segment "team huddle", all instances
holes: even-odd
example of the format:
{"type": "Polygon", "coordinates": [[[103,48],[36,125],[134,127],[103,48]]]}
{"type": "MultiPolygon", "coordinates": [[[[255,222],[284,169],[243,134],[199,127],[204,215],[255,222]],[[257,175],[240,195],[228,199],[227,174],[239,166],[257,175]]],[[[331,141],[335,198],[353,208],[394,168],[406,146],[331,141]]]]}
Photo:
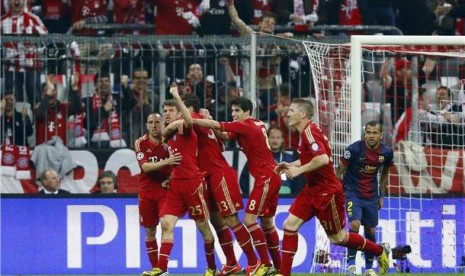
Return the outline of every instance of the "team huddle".
{"type": "Polygon", "coordinates": [[[314,111],[312,102],[302,99],[294,99],[287,114],[290,126],[300,133],[299,159],[293,162],[276,164],[268,143],[266,124],[252,117],[253,105],[249,99],[241,97],[231,102],[233,122],[220,122],[213,120],[207,110],[201,109],[199,99],[193,94],[180,96],[178,87],[174,85],[169,90],[173,98],[163,103],[163,116],[157,113],[148,114],[146,126],[149,132],[135,142],[136,157],[141,168],[139,200],[140,225],[146,229],[145,243],[152,270],[143,272],[144,276],[168,275],[168,262],[174,243],[174,228],[178,219],[187,214],[194,221],[203,238],[207,267],[204,276],[231,275],[244,272],[248,275],[291,275],[292,262],[298,248],[298,230],[307,221],[316,216],[320,221],[331,242],[349,249],[349,275],[355,275],[355,267],[350,258],[357,250],[365,252],[367,263],[365,275],[376,275],[372,267],[373,256],[377,256],[381,274],[386,273],[389,266],[389,244],[377,245],[374,238],[378,207],[382,207],[382,200],[387,184],[387,169],[392,163],[392,150],[381,143],[382,127],[378,122],[369,122],[365,127],[365,141],[356,146],[349,146],[335,174],[329,141],[312,118],[314,111]],[[240,187],[234,170],[222,155],[223,141],[236,140],[248,160],[250,173],[256,179],[247,202],[243,207],[240,187]],[[281,184],[280,174],[285,174],[289,180],[301,175],[307,179],[307,184],[294,200],[283,226],[284,236],[281,246],[274,221],[281,184]],[[221,268],[216,265],[214,247],[215,239],[209,224],[210,220],[227,261],[221,268]],[[247,259],[247,265],[244,270],[236,259],[233,248],[234,237],[247,259]],[[350,204],[354,216],[349,216],[350,232],[345,231],[345,204],[350,204]],[[346,182],[358,182],[360,194],[351,190],[346,200],[346,182]],[[360,223],[373,231],[364,237],[358,234],[360,223]],[[161,240],[159,245],[155,237],[156,226],[161,223],[161,240]],[[362,215],[369,208],[372,216],[367,219],[362,215]],[[243,220],[239,219],[238,212],[244,208],[245,212],[243,220]],[[378,186],[377,173],[383,167],[381,179],[378,186]],[[359,166],[373,169],[367,171],[357,170],[359,166]],[[345,175],[343,187],[339,180],[345,175]],[[376,202],[374,211],[370,202],[376,202]]]}

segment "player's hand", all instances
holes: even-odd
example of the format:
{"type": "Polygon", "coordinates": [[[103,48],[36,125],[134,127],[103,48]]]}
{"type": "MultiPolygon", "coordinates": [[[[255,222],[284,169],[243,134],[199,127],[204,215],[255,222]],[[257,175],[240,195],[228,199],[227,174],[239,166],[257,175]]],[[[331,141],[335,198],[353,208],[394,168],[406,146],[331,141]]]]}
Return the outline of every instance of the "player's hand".
{"type": "Polygon", "coordinates": [[[177,152],[175,153],[171,155],[170,155],[168,159],[166,159],[168,165],[176,165],[180,164],[180,163],[182,159],[181,153],[177,152]]]}
{"type": "Polygon", "coordinates": [[[285,162],[282,162],[278,164],[275,168],[275,170],[274,168],[275,173],[279,174],[286,173],[289,167],[289,163],[285,162]]]}
{"type": "Polygon", "coordinates": [[[199,110],[199,114],[205,119],[212,119],[212,118],[211,114],[210,114],[208,109],[202,108],[199,110]]]}
{"type": "Polygon", "coordinates": [[[378,201],[378,209],[381,209],[383,207],[384,203],[384,198],[382,197],[380,197],[378,201]]]}
{"type": "Polygon", "coordinates": [[[179,98],[180,98],[179,91],[179,89],[177,85],[175,86],[171,86],[169,91],[171,95],[172,95],[174,99],[179,98]]]}
{"type": "Polygon", "coordinates": [[[169,186],[170,180],[171,179],[168,179],[164,181],[161,183],[161,186],[165,189],[169,189],[170,185],[169,186]]]}
{"type": "Polygon", "coordinates": [[[300,175],[301,174],[300,172],[300,168],[295,166],[289,166],[285,174],[288,179],[292,179],[300,175]]]}

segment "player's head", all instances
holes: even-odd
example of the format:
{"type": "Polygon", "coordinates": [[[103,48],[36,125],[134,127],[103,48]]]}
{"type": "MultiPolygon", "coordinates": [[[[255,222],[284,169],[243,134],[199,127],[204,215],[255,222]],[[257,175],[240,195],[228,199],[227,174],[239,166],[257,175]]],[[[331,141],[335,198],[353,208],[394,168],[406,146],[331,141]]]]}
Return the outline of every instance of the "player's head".
{"type": "Polygon", "coordinates": [[[104,171],[97,181],[97,184],[100,189],[102,194],[109,194],[116,193],[118,187],[117,178],[115,174],[111,171],[104,171]]]}
{"type": "Polygon", "coordinates": [[[194,94],[185,94],[181,96],[187,108],[192,108],[194,112],[199,112],[200,108],[200,99],[194,94]]]}
{"type": "Polygon", "coordinates": [[[301,98],[296,98],[292,100],[287,116],[289,119],[289,126],[292,127],[296,127],[303,122],[306,123],[312,119],[314,112],[314,107],[311,101],[301,98]]]}
{"type": "Polygon", "coordinates": [[[163,131],[164,125],[164,120],[162,116],[158,113],[152,113],[147,116],[147,119],[146,126],[150,136],[154,138],[159,138],[162,131],[163,131]]]}
{"type": "Polygon", "coordinates": [[[273,126],[268,129],[268,130],[267,134],[270,147],[273,152],[279,152],[283,150],[284,146],[284,134],[282,130],[277,126],[273,126]]]}
{"type": "Polygon", "coordinates": [[[238,98],[231,101],[232,117],[234,121],[242,121],[249,118],[251,115],[253,111],[253,105],[250,99],[249,99],[245,97],[238,97],[238,98]]]}
{"type": "Polygon", "coordinates": [[[163,112],[166,125],[167,124],[169,124],[181,118],[182,117],[182,113],[180,112],[180,108],[176,101],[177,100],[171,99],[167,100],[163,103],[163,112]]]}
{"type": "Polygon", "coordinates": [[[381,143],[383,136],[383,128],[380,122],[373,120],[366,123],[364,136],[365,142],[370,148],[375,148],[381,143]]]}

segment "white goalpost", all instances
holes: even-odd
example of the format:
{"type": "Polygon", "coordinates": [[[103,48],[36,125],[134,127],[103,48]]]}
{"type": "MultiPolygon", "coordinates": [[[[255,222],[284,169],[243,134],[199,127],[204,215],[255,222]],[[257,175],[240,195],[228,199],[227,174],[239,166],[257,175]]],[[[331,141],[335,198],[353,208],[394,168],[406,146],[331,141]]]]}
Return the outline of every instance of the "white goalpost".
{"type": "MultiPolygon", "coordinates": [[[[392,168],[385,205],[380,211],[380,219],[377,232],[377,242],[388,242],[396,249],[391,257],[393,270],[399,271],[449,273],[459,266],[465,253],[464,212],[465,178],[464,174],[465,150],[465,109],[446,110],[445,100],[438,95],[441,86],[449,91],[449,107],[465,107],[465,37],[453,36],[352,36],[350,44],[328,44],[305,41],[303,43],[311,65],[318,118],[321,127],[330,140],[333,147],[334,163],[336,167],[346,146],[362,137],[363,127],[368,121],[377,120],[383,124],[385,142],[393,147],[395,164],[392,168]],[[411,248],[411,252],[405,252],[406,245],[411,248]],[[399,132],[405,134],[401,140],[399,132]]],[[[329,241],[324,241],[324,232],[318,231],[311,272],[320,263],[317,257],[322,251],[332,253],[332,247],[328,249],[329,241]]],[[[343,264],[344,256],[338,256],[343,264]]]]}

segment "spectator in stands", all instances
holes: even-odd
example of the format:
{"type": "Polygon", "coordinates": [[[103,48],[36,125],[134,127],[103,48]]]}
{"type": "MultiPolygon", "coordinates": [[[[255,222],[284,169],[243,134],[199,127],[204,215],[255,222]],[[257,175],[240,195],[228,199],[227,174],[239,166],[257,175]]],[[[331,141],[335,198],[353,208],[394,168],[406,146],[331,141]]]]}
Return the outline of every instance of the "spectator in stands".
{"type": "Polygon", "coordinates": [[[408,1],[397,1],[396,5],[398,9],[397,18],[397,26],[400,28],[404,35],[431,35],[435,30],[434,23],[436,16],[433,12],[429,10],[424,0],[410,0],[408,1]]]}
{"type": "Polygon", "coordinates": [[[434,12],[436,16],[437,28],[437,35],[455,35],[458,26],[457,22],[457,18],[465,19],[465,0],[460,0],[452,1],[448,2],[443,0],[438,0],[434,12]]]}
{"type": "Polygon", "coordinates": [[[439,105],[439,110],[430,112],[436,115],[442,115],[450,123],[441,124],[436,127],[431,135],[432,143],[434,145],[445,147],[461,146],[465,145],[463,137],[464,131],[464,119],[462,107],[462,102],[452,100],[451,91],[448,87],[444,86],[437,87],[437,101],[439,105]]]}
{"type": "Polygon", "coordinates": [[[391,104],[391,117],[394,123],[397,121],[406,108],[410,106],[411,98],[411,76],[412,78],[411,62],[405,58],[398,58],[396,59],[389,59],[383,64],[379,74],[385,90],[385,102],[391,104]],[[394,68],[392,75],[390,73],[392,64],[394,68]]]}
{"type": "Polygon", "coordinates": [[[118,186],[118,182],[117,177],[112,171],[104,171],[97,181],[97,185],[100,189],[93,194],[113,194],[117,193],[118,186]]]}
{"type": "MultiPolygon", "coordinates": [[[[292,153],[284,151],[284,134],[282,130],[278,127],[274,126],[269,128],[267,132],[268,140],[273,156],[274,160],[279,163],[284,162],[290,163],[296,160],[296,158],[292,153]]],[[[281,176],[282,182],[280,194],[290,194],[297,195],[306,183],[302,177],[298,177],[294,179],[288,179],[283,173],[281,176]]],[[[243,193],[248,193],[249,191],[250,176],[248,167],[248,163],[246,163],[240,177],[240,183],[243,193]]]]}
{"type": "MultiPolygon", "coordinates": [[[[28,102],[33,106],[35,102],[40,99],[40,73],[41,67],[39,55],[36,45],[31,43],[15,42],[8,42],[3,45],[4,56],[2,55],[5,73],[5,89],[14,91],[17,101],[22,102],[28,102]]],[[[1,29],[1,35],[43,35],[49,32],[39,17],[29,11],[25,11],[25,0],[13,0],[9,2],[9,11],[1,17],[0,27],[1,29]]]]}
{"type": "Polygon", "coordinates": [[[440,113],[434,114],[430,112],[430,98],[428,93],[425,89],[420,89],[418,95],[417,115],[414,119],[414,111],[412,107],[407,108],[396,123],[393,132],[393,145],[397,145],[400,141],[407,140],[415,142],[419,142],[423,144],[427,144],[431,143],[431,134],[437,131],[438,125],[446,123],[451,123],[451,117],[440,113]]]}
{"type": "Polygon", "coordinates": [[[200,22],[199,19],[202,15],[202,11],[198,9],[199,7],[199,1],[193,0],[176,1],[168,0],[155,0],[152,2],[156,5],[155,26],[155,34],[162,35],[174,34],[183,35],[188,35],[192,34],[195,28],[199,26],[200,22]]]}
{"type": "MultiPolygon", "coordinates": [[[[203,0],[200,6],[202,10],[204,10],[203,14],[200,18],[200,26],[195,29],[196,33],[200,35],[226,35],[231,34],[231,22],[227,8],[226,1],[222,0],[203,0]]],[[[234,4],[240,18],[244,21],[250,23],[253,16],[253,10],[250,1],[244,0],[237,0],[234,4]]]]}
{"type": "Polygon", "coordinates": [[[210,108],[211,102],[214,95],[214,85],[215,79],[208,79],[204,77],[203,69],[199,63],[194,63],[189,66],[187,75],[185,81],[185,93],[189,94],[192,93],[198,96],[200,100],[202,108],[210,108]]]}
{"type": "MultiPolygon", "coordinates": [[[[239,32],[242,36],[249,36],[254,30],[245,23],[239,16],[234,4],[234,0],[227,0],[228,12],[232,22],[234,26],[239,32]]],[[[276,15],[271,12],[263,13],[259,21],[259,32],[265,34],[274,34],[275,30],[276,22],[276,15]]],[[[287,32],[283,33],[277,34],[284,37],[293,37],[292,33],[287,32]]]]}
{"type": "Polygon", "coordinates": [[[304,29],[311,26],[319,20],[318,15],[319,1],[307,0],[282,0],[278,1],[273,1],[271,7],[271,11],[277,14],[277,23],[280,25],[286,25],[300,26],[304,27],[304,29]]]}
{"type": "Polygon", "coordinates": [[[289,120],[287,113],[289,109],[291,102],[293,93],[291,85],[287,83],[283,83],[278,86],[276,97],[276,104],[272,108],[276,112],[272,113],[275,116],[270,116],[271,120],[271,125],[276,126],[280,128],[284,135],[284,149],[288,149],[295,150],[298,148],[299,139],[299,135],[297,130],[290,129],[288,124],[289,120]]]}
{"type": "MultiPolygon", "coordinates": [[[[246,2],[251,2],[253,10],[253,16],[250,23],[247,19],[249,18],[246,18],[239,13],[239,17],[247,24],[259,25],[259,24],[264,13],[266,13],[270,12],[270,2],[272,1],[266,0],[252,0],[246,2]]],[[[240,1],[235,0],[235,4],[236,8],[237,8],[240,1]]]]}
{"type": "Polygon", "coordinates": [[[230,103],[234,100],[238,98],[239,94],[237,89],[234,83],[228,83],[223,85],[218,88],[217,96],[216,100],[211,109],[211,113],[217,121],[231,121],[231,108],[230,103]]]}
{"type": "Polygon", "coordinates": [[[90,29],[85,29],[85,25],[92,23],[104,23],[108,22],[107,12],[108,4],[108,0],[73,0],[69,1],[71,12],[72,10],[72,20],[73,34],[80,35],[102,35],[106,32],[102,30],[90,29]]]}
{"type": "Polygon", "coordinates": [[[75,74],[71,88],[71,92],[69,94],[69,103],[62,103],[57,98],[57,87],[49,77],[42,86],[42,96],[41,100],[34,108],[35,115],[36,145],[41,144],[49,140],[54,136],[59,136],[65,145],[67,145],[67,116],[79,114],[81,110],[81,101],[78,86],[79,77],[75,74]]]}
{"type": "Polygon", "coordinates": [[[363,3],[361,6],[363,23],[365,25],[367,25],[396,26],[396,10],[394,6],[394,0],[367,0],[365,1],[359,1],[363,3]]]}
{"type": "Polygon", "coordinates": [[[68,0],[41,0],[41,4],[42,18],[45,25],[50,33],[66,33],[71,26],[70,17],[70,8],[68,4],[68,0]]]}
{"type": "Polygon", "coordinates": [[[43,187],[43,189],[42,190],[38,192],[38,194],[45,195],[68,195],[71,193],[67,191],[60,188],[60,177],[59,177],[57,172],[53,169],[47,169],[42,172],[40,179],[43,187]]]}
{"type": "Polygon", "coordinates": [[[15,145],[28,146],[27,137],[33,134],[32,125],[27,113],[27,109],[24,105],[21,113],[15,110],[15,106],[16,102],[14,94],[12,91],[7,91],[3,94],[3,98],[0,103],[0,143],[7,145],[15,145]]]}
{"type": "Polygon", "coordinates": [[[110,147],[115,148],[122,147],[126,147],[122,132],[121,117],[124,111],[129,111],[133,109],[136,103],[136,98],[131,92],[128,85],[128,76],[124,75],[120,78],[122,93],[113,93],[112,85],[110,79],[110,74],[105,71],[101,71],[95,76],[94,83],[96,88],[94,93],[89,97],[83,99],[84,103],[84,111],[86,114],[86,127],[89,131],[91,136],[91,147],[101,147],[105,148],[110,147]]]}
{"type": "Polygon", "coordinates": [[[159,95],[150,90],[148,85],[149,79],[149,75],[147,70],[143,68],[138,68],[134,70],[132,77],[132,93],[136,100],[136,104],[132,110],[124,112],[123,120],[124,128],[128,133],[129,137],[126,139],[129,144],[133,145],[136,139],[144,134],[146,130],[144,122],[148,115],[153,112],[154,109],[158,109],[159,103],[159,95]]]}
{"type": "MultiPolygon", "coordinates": [[[[113,10],[115,23],[122,24],[147,24],[146,19],[147,1],[141,0],[114,0],[114,5],[113,10]]],[[[147,30],[133,29],[135,30],[121,30],[120,34],[148,34],[147,30]]]]}

